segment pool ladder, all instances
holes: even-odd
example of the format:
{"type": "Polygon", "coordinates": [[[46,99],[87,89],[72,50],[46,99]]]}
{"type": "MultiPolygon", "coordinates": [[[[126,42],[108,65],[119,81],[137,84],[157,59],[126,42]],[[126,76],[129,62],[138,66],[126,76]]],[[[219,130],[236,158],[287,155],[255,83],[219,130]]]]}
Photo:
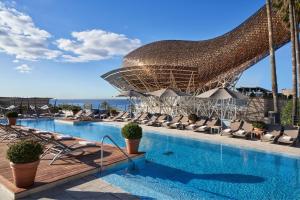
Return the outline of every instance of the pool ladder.
{"type": "Polygon", "coordinates": [[[100,169],[100,173],[102,173],[103,169],[103,158],[104,150],[103,146],[104,142],[105,139],[109,139],[118,149],[121,152],[126,156],[128,161],[129,167],[132,167],[129,169],[135,169],[135,163],[133,161],[124,150],[120,148],[120,146],[108,135],[106,135],[102,137],[101,144],[101,152],[100,169]]]}

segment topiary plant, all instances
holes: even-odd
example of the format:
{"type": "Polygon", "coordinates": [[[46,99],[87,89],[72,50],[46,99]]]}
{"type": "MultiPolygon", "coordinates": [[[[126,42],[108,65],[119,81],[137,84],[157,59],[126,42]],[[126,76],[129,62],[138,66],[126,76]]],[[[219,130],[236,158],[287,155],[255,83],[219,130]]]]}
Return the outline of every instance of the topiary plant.
{"type": "Polygon", "coordinates": [[[142,137],[142,128],[136,123],[131,122],[127,124],[122,128],[122,136],[127,139],[141,139],[142,137]]]}
{"type": "Polygon", "coordinates": [[[17,118],[18,117],[18,113],[13,111],[9,112],[7,112],[6,115],[7,118],[17,118]]]}
{"type": "Polygon", "coordinates": [[[22,140],[10,146],[8,150],[6,155],[7,159],[16,164],[21,163],[29,163],[34,162],[40,159],[40,156],[43,152],[43,146],[39,143],[37,141],[29,140],[22,140]]]}
{"type": "Polygon", "coordinates": [[[255,128],[262,129],[266,129],[266,124],[264,122],[258,121],[254,121],[256,122],[252,122],[252,126],[255,128]]]}
{"type": "Polygon", "coordinates": [[[188,117],[189,120],[193,122],[196,122],[198,118],[199,117],[195,114],[190,114],[188,117]]]}

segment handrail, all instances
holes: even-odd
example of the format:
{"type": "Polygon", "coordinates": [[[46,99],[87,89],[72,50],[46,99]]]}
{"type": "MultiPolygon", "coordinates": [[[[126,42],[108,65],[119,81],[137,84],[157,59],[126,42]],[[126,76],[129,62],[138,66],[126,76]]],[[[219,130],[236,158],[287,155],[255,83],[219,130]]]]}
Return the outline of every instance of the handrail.
{"type": "Polygon", "coordinates": [[[108,135],[106,135],[102,137],[101,144],[101,155],[100,166],[101,164],[100,168],[100,172],[102,172],[103,164],[103,150],[104,148],[103,147],[104,141],[107,137],[119,150],[120,151],[127,157],[128,163],[130,162],[130,164],[131,162],[134,170],[135,166],[135,165],[133,161],[127,154],[128,153],[125,153],[123,149],[121,149],[119,145],[108,135]]]}

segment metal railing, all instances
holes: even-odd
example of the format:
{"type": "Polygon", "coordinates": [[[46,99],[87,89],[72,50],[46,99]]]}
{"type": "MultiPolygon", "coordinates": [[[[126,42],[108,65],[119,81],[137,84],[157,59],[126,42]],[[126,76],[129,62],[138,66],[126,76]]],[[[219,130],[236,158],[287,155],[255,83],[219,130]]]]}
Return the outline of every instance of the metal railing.
{"type": "Polygon", "coordinates": [[[135,167],[135,163],[133,161],[124,150],[120,148],[120,146],[108,135],[106,135],[102,137],[101,144],[101,153],[100,168],[100,173],[102,172],[103,168],[103,153],[104,149],[103,147],[104,141],[106,138],[110,140],[118,149],[120,151],[127,157],[128,163],[131,163],[132,165],[132,169],[136,168],[135,167]]]}

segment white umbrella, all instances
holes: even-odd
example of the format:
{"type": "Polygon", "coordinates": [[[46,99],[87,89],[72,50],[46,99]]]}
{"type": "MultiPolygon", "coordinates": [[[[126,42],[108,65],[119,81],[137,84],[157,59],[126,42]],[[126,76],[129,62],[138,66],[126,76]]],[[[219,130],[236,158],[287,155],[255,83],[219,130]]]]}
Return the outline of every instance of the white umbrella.
{"type": "Polygon", "coordinates": [[[12,110],[16,108],[16,106],[14,105],[12,105],[6,108],[8,110],[12,110]]]}

